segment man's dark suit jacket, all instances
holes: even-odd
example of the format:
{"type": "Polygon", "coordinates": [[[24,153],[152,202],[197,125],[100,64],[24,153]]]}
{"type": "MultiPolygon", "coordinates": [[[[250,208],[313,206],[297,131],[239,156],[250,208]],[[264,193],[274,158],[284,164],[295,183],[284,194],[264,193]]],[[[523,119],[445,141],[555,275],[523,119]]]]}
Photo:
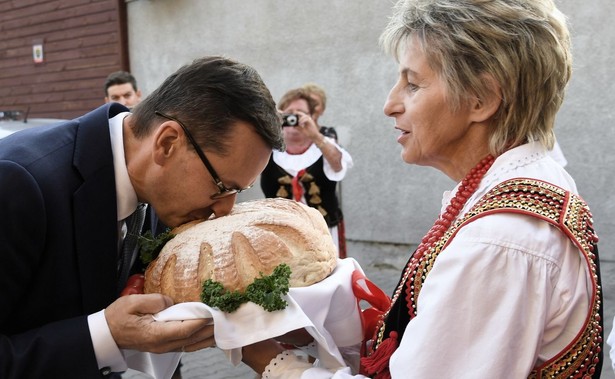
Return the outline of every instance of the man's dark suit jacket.
{"type": "Polygon", "coordinates": [[[113,103],[103,106],[77,119],[56,125],[31,128],[0,140],[0,378],[93,378],[100,377],[87,323],[87,315],[102,310],[117,298],[117,250],[118,233],[115,179],[108,119],[128,109],[113,103]]]}

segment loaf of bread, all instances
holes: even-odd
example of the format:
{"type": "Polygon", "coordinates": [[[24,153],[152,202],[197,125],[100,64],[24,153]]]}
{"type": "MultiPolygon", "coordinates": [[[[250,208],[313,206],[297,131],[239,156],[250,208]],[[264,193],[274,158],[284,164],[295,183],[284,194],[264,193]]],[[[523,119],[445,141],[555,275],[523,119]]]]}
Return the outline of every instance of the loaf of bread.
{"type": "Polygon", "coordinates": [[[203,282],[208,279],[220,282],[226,290],[244,291],[259,275],[270,275],[279,264],[286,263],[291,269],[290,287],[308,286],[325,278],[335,269],[337,253],[327,226],[320,212],[303,204],[288,199],[272,198],[237,203],[230,214],[223,217],[183,225],[172,231],[176,236],[165,245],[156,259],[149,264],[145,273],[144,293],[164,293],[177,302],[199,301],[203,282]]]}

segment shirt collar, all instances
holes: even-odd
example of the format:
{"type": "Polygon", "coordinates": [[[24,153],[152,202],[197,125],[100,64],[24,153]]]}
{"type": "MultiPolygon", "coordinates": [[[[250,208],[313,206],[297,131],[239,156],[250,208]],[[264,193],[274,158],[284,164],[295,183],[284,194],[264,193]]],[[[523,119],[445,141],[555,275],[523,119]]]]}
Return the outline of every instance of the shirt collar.
{"type": "Polygon", "coordinates": [[[285,151],[273,150],[273,161],[292,176],[296,176],[299,171],[312,165],[322,156],[322,152],[315,144],[311,144],[307,150],[300,154],[290,154],[285,151]]]}
{"type": "Polygon", "coordinates": [[[109,120],[112,153],[113,155],[115,178],[116,187],[117,209],[118,221],[124,220],[134,212],[138,204],[138,199],[129,177],[126,164],[123,137],[123,121],[126,116],[130,115],[130,112],[122,112],[109,120]]]}
{"type": "MultiPolygon", "coordinates": [[[[531,164],[536,161],[544,158],[548,154],[546,148],[539,142],[534,141],[518,146],[505,152],[498,156],[491,167],[482,179],[478,189],[467,202],[464,208],[465,209],[474,203],[477,199],[481,197],[492,187],[494,182],[500,182],[506,177],[508,172],[513,171],[521,167],[531,164]]],[[[456,193],[461,183],[458,183],[452,191],[447,191],[443,192],[441,214],[445,211],[452,198],[456,193]]]]}

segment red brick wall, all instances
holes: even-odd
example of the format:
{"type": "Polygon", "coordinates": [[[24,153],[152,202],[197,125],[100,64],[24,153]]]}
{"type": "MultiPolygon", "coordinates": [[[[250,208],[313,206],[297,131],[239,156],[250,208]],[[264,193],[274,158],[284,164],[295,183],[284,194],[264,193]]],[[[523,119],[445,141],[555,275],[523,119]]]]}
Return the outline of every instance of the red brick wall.
{"type": "Polygon", "coordinates": [[[126,10],[124,0],[0,0],[0,110],[19,110],[23,112],[30,106],[29,117],[74,118],[104,103],[103,83],[110,72],[122,69],[130,70],[127,51],[126,10]],[[43,63],[34,63],[32,45],[43,42],[43,63]]]}

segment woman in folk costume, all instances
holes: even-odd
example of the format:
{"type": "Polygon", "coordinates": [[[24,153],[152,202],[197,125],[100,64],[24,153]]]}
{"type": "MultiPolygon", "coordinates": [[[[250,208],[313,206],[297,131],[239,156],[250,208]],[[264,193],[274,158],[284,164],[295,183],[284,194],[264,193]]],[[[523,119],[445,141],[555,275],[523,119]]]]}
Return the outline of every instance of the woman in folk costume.
{"type": "Polygon", "coordinates": [[[267,166],[261,176],[261,188],[266,197],[282,197],[300,201],[320,211],[327,223],[341,258],[346,258],[345,236],[338,226],[342,221],[343,217],[336,191],[337,185],[344,177],[353,164],[350,154],[338,145],[335,140],[321,134],[318,126],[312,117],[316,104],[307,90],[300,88],[288,91],[281,99],[277,108],[285,115],[297,116],[296,122],[284,122],[283,134],[286,147],[285,151],[274,150],[267,166]]]}
{"type": "Polygon", "coordinates": [[[570,39],[564,16],[550,0],[402,0],[395,6],[395,12],[380,40],[386,51],[395,57],[399,65],[397,81],[391,90],[383,111],[395,120],[403,162],[434,167],[459,183],[452,191],[445,193],[441,213],[402,271],[400,282],[364,347],[360,375],[345,367],[334,370],[316,369],[288,352],[279,353],[270,342],[244,352],[244,359],[268,378],[472,378],[600,377],[602,362],[602,332],[600,278],[595,235],[589,210],[570,175],[546,153],[554,143],[553,125],[571,74],[570,39]]]}

